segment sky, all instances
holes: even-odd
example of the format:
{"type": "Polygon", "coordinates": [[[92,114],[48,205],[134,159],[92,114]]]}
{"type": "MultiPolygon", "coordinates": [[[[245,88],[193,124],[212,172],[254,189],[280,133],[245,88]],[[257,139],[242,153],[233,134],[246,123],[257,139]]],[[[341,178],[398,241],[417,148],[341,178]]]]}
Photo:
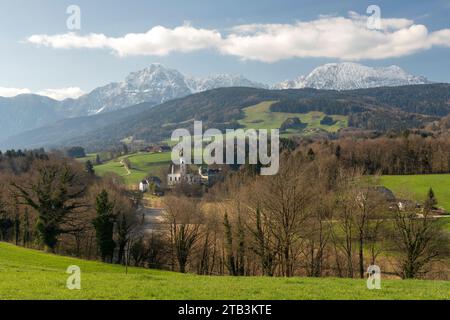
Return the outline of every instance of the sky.
{"type": "Polygon", "coordinates": [[[370,66],[398,65],[413,74],[420,75],[437,82],[450,82],[450,0],[418,1],[397,1],[235,0],[220,1],[204,0],[167,0],[163,1],[135,0],[82,0],[0,0],[0,96],[12,96],[16,94],[33,92],[59,99],[75,97],[111,82],[121,81],[131,72],[142,69],[152,63],[160,63],[191,76],[205,76],[218,73],[241,74],[251,80],[271,84],[309,73],[316,67],[325,63],[351,61],[370,66]],[[378,6],[380,15],[375,11],[366,12],[370,5],[378,6]],[[77,11],[66,12],[73,5],[80,9],[80,15],[74,15],[77,11]]]}

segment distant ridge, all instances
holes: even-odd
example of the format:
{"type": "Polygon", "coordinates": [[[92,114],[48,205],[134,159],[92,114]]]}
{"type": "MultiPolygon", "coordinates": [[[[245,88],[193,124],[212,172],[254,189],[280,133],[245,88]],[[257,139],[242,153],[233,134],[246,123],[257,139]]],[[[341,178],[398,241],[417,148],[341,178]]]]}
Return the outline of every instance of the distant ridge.
{"type": "Polygon", "coordinates": [[[430,84],[431,82],[424,77],[416,76],[408,73],[398,66],[381,67],[375,68],[364,66],[360,64],[347,62],[345,63],[334,63],[326,64],[315,69],[308,76],[300,76],[294,80],[288,80],[274,85],[272,89],[294,89],[307,88],[337,90],[349,90],[382,87],[388,86],[389,87],[420,84],[430,84]]]}
{"type": "MultiPolygon", "coordinates": [[[[267,89],[271,86],[249,80],[241,75],[237,74],[221,74],[200,78],[186,76],[174,69],[169,68],[161,64],[151,64],[145,69],[131,73],[122,81],[106,85],[76,99],[67,99],[63,101],[58,101],[45,97],[32,94],[25,94],[10,98],[0,97],[0,141],[23,132],[54,124],[58,121],[65,119],[97,115],[128,108],[138,104],[145,103],[148,108],[176,99],[218,88],[237,87],[267,89]]],[[[332,63],[318,67],[308,75],[274,85],[271,89],[288,89],[309,88],[339,90],[348,90],[381,87],[394,87],[399,86],[431,83],[426,78],[412,75],[397,66],[378,68],[373,68],[354,63],[332,63]]]]}

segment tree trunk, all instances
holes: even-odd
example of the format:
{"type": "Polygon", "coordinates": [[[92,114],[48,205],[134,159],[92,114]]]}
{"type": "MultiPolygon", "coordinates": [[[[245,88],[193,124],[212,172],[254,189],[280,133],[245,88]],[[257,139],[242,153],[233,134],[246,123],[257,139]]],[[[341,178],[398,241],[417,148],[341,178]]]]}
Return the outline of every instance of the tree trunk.
{"type": "Polygon", "coordinates": [[[359,264],[360,278],[363,279],[364,279],[365,275],[364,264],[363,239],[363,235],[364,234],[360,233],[359,238],[359,264]]]}

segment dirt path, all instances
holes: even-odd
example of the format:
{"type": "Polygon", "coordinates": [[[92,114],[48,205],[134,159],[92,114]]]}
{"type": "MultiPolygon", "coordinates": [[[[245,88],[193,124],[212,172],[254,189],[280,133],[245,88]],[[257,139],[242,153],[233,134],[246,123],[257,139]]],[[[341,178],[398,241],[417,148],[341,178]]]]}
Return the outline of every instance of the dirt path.
{"type": "Polygon", "coordinates": [[[162,217],[164,213],[164,210],[160,208],[156,208],[140,207],[137,212],[138,218],[141,219],[142,225],[142,231],[145,233],[151,232],[157,230],[161,228],[162,217]]]}
{"type": "Polygon", "coordinates": [[[124,160],[121,160],[120,162],[121,166],[122,164],[127,173],[126,176],[132,175],[131,174],[131,172],[128,167],[124,162],[124,160]]]}

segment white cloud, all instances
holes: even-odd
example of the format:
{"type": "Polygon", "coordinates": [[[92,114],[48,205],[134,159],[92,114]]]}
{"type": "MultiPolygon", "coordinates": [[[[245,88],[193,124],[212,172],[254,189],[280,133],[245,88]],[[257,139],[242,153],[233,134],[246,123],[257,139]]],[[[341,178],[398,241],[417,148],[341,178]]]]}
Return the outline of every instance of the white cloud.
{"type": "Polygon", "coordinates": [[[172,29],[161,26],[154,27],[145,33],[131,33],[121,37],[109,37],[103,34],[79,35],[75,33],[56,35],[33,35],[27,39],[29,43],[60,49],[86,48],[93,49],[109,49],[121,57],[138,55],[151,56],[163,56],[175,52],[188,52],[213,48],[225,55],[231,55],[246,60],[254,60],[266,62],[272,62],[291,58],[322,57],[347,60],[380,59],[405,56],[436,46],[450,46],[450,29],[444,29],[429,33],[428,28],[409,19],[397,18],[381,19],[381,30],[371,30],[367,29],[367,17],[350,11],[348,17],[328,16],[320,16],[315,20],[290,24],[255,24],[239,25],[231,28],[227,34],[222,34],[216,30],[202,29],[186,24],[172,29]]]}
{"type": "MultiPolygon", "coordinates": [[[[407,28],[414,24],[414,21],[410,19],[400,18],[385,18],[381,19],[381,30],[394,30],[398,29],[407,28]]],[[[359,27],[366,28],[367,24],[368,17],[364,15],[361,15],[353,11],[349,11],[348,16],[349,14],[349,19],[353,21],[354,23],[359,25],[359,27]]]]}
{"type": "Polygon", "coordinates": [[[18,88],[12,88],[0,87],[0,97],[11,97],[16,96],[22,94],[27,94],[32,92],[28,89],[18,88]]]}
{"type": "Polygon", "coordinates": [[[63,100],[67,98],[77,98],[84,94],[84,93],[80,88],[76,87],[72,87],[57,89],[47,89],[36,92],[32,92],[29,88],[10,88],[0,87],[0,97],[13,97],[22,94],[30,94],[32,93],[43,96],[46,96],[55,100],[63,100]]]}
{"type": "Polygon", "coordinates": [[[194,28],[188,24],[186,24],[172,29],[161,26],[156,26],[145,33],[130,33],[118,38],[108,37],[102,34],[91,34],[84,36],[78,35],[72,32],[65,34],[51,36],[47,35],[34,35],[28,38],[28,42],[39,45],[60,49],[87,48],[92,49],[98,49],[107,48],[111,49],[120,56],[139,55],[146,55],[163,56],[175,51],[180,52],[188,52],[203,49],[216,47],[220,44],[221,36],[217,31],[211,30],[194,28]]]}
{"type": "Polygon", "coordinates": [[[69,88],[53,89],[47,89],[37,92],[36,94],[49,97],[55,100],[65,100],[63,99],[70,98],[75,99],[83,95],[85,93],[78,87],[67,87],[69,88]]]}
{"type": "MultiPolygon", "coordinates": [[[[284,59],[299,57],[322,57],[347,60],[380,59],[404,56],[429,48],[438,42],[430,41],[432,37],[424,25],[415,25],[412,21],[405,19],[381,19],[381,30],[368,30],[367,21],[365,17],[350,12],[350,18],[336,17],[327,17],[308,22],[299,22],[295,24],[259,25],[248,25],[235,28],[236,33],[229,35],[221,49],[223,53],[237,56],[245,59],[272,62],[284,59]]],[[[442,41],[450,43],[450,36],[442,41]]]]}
{"type": "Polygon", "coordinates": [[[434,45],[448,47],[450,47],[450,40],[449,42],[450,36],[450,29],[446,29],[438,31],[437,31],[431,34],[430,37],[430,42],[434,45]]]}

